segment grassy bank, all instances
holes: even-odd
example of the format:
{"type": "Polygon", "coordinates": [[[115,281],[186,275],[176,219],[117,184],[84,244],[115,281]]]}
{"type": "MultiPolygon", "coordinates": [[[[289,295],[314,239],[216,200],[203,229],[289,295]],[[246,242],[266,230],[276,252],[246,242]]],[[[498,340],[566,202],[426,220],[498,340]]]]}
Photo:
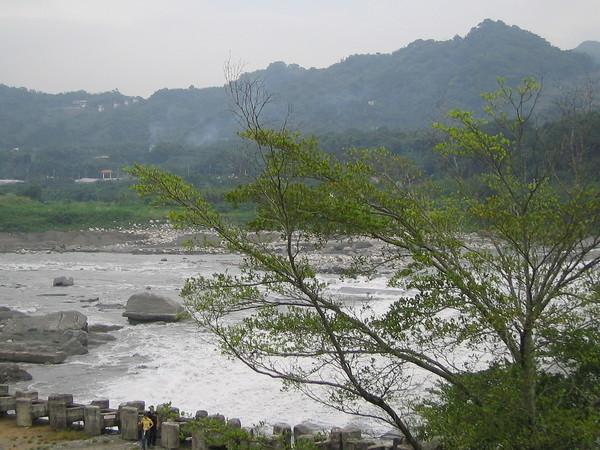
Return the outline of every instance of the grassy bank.
{"type": "MultiPolygon", "coordinates": [[[[114,229],[127,228],[134,224],[143,226],[153,220],[165,219],[169,210],[165,208],[157,208],[141,201],[124,204],[112,202],[101,202],[97,201],[85,202],[68,201],[50,202],[43,202],[20,196],[9,195],[0,197],[0,232],[42,232],[50,230],[60,231],[85,230],[92,228],[114,229]]],[[[255,216],[251,205],[242,205],[238,208],[234,209],[223,203],[217,206],[218,211],[224,214],[232,222],[240,225],[250,220],[255,216]]]]}
{"type": "Polygon", "coordinates": [[[61,231],[78,230],[83,230],[91,228],[111,228],[126,227],[132,223],[142,224],[147,223],[151,220],[164,219],[168,211],[155,208],[146,204],[120,205],[112,203],[96,202],[66,202],[44,203],[26,197],[12,196],[2,196],[0,200],[0,231],[17,232],[29,232],[53,230],[61,231]]]}

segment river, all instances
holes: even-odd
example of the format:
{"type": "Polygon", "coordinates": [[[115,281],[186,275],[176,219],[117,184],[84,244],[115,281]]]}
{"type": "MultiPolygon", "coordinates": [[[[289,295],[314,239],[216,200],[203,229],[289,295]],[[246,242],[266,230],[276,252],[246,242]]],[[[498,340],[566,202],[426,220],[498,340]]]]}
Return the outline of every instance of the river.
{"type": "MultiPolygon", "coordinates": [[[[43,399],[51,393],[71,393],[77,403],[85,403],[98,398],[109,398],[113,408],[126,401],[144,400],[146,405],[170,402],[185,412],[193,413],[201,409],[213,414],[220,413],[229,418],[239,418],[244,426],[285,422],[293,426],[305,422],[310,422],[325,430],[352,425],[378,433],[387,431],[389,427],[341,413],[314,402],[295,392],[283,392],[279,381],[256,374],[238,361],[230,360],[221,355],[212,336],[191,322],[130,325],[122,315],[124,305],[131,294],[150,291],[180,301],[179,292],[186,278],[199,273],[206,275],[226,270],[235,273],[240,259],[236,255],[180,254],[165,255],[89,252],[24,252],[20,253],[0,253],[0,304],[34,315],[67,310],[78,310],[87,316],[89,324],[119,325],[123,328],[110,332],[117,340],[91,349],[88,354],[70,357],[65,363],[54,365],[19,364],[33,376],[33,380],[18,383],[10,388],[35,389],[43,399]],[[52,287],[53,279],[60,276],[73,277],[75,285],[67,287],[52,287]]],[[[357,298],[369,292],[385,303],[399,293],[385,288],[385,279],[343,283],[330,276],[331,288],[357,298]]]]}

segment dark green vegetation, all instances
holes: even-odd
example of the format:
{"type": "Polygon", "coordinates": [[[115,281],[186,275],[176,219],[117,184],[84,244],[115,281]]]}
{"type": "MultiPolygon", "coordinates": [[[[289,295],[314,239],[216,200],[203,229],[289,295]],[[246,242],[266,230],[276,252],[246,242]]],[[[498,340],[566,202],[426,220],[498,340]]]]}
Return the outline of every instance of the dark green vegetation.
{"type": "MultiPolygon", "coordinates": [[[[142,225],[149,224],[150,220],[162,219],[166,217],[168,210],[151,205],[149,201],[141,199],[130,188],[134,180],[130,179],[102,181],[91,183],[71,183],[57,181],[50,179],[38,184],[12,184],[0,186],[0,231],[16,231],[25,232],[54,230],[61,231],[97,228],[113,229],[126,228],[133,224],[142,225]]],[[[218,209],[236,223],[244,223],[254,216],[253,209],[247,205],[230,206],[223,202],[223,194],[231,189],[235,180],[225,179],[213,179],[211,183],[197,183],[203,186],[209,198],[217,204],[218,209]]]]}
{"type": "Polygon", "coordinates": [[[439,437],[447,448],[496,449],[596,448],[600,437],[600,294],[600,190],[596,161],[598,157],[598,115],[591,95],[573,95],[561,105],[561,119],[550,126],[536,123],[535,114],[540,104],[540,85],[527,77],[516,89],[499,79],[499,89],[483,96],[487,104],[483,118],[462,109],[452,110],[447,122],[434,125],[442,137],[435,149],[447,177],[423,175],[409,159],[382,149],[349,151],[341,158],[323,151],[314,137],[263,127],[259,112],[266,106],[260,83],[237,78],[228,85],[246,128],[241,136],[256,146],[256,160],[261,162],[250,178],[227,195],[229,201],[254,203],[258,215],[244,230],[230,224],[201,192],[177,176],[137,164],[130,172],[140,178],[139,193],[181,206],[169,218],[180,225],[209,228],[246,259],[238,276],[226,273],[190,278],[182,292],[188,314],[219,337],[223,350],[257,372],[280,379],[314,399],[350,413],[379,419],[398,428],[416,450],[425,438],[439,437]],[[310,253],[332,243],[362,241],[368,237],[375,247],[344,262],[341,277],[372,276],[382,267],[394,273],[389,285],[412,292],[385,305],[351,299],[326,290],[310,253]],[[245,319],[234,324],[224,319],[243,310],[245,319]],[[258,240],[252,231],[275,231],[258,240]],[[431,384],[419,384],[426,377],[431,384]]]}
{"type": "MultiPolygon", "coordinates": [[[[325,69],[305,69],[293,64],[274,63],[264,70],[245,75],[250,79],[262,78],[266,90],[277,93],[264,120],[277,119],[287,114],[289,104],[293,109],[288,128],[302,127],[303,132],[325,137],[321,140],[324,150],[338,151],[355,135],[368,146],[384,144],[393,151],[417,157],[427,148],[420,137],[413,138],[414,130],[427,129],[433,121],[439,121],[451,107],[478,111],[483,105],[479,93],[496,89],[496,77],[502,75],[510,86],[531,75],[544,80],[544,103],[537,108],[546,118],[555,116],[555,101],[561,99],[565,90],[598,78],[600,67],[588,54],[560,50],[535,34],[487,19],[464,37],[442,42],[419,40],[390,54],[353,55],[325,69]],[[369,143],[369,134],[376,135],[369,143]]],[[[129,97],[117,91],[95,94],[76,92],[53,95],[0,85],[0,178],[15,178],[35,183],[52,176],[70,180],[82,177],[100,177],[100,170],[109,169],[119,176],[120,169],[133,163],[155,164],[187,177],[188,173],[202,179],[209,176],[234,174],[240,150],[235,134],[239,127],[231,113],[226,90],[222,87],[199,89],[162,89],[147,99],[129,97]]]]}
{"type": "Polygon", "coordinates": [[[24,197],[0,197],[0,231],[36,232],[50,230],[64,231],[71,230],[83,230],[94,228],[115,229],[128,226],[132,224],[148,224],[151,219],[164,219],[166,211],[161,211],[143,204],[133,205],[120,205],[112,203],[94,202],[67,202],[63,201],[47,204],[24,197]]]}

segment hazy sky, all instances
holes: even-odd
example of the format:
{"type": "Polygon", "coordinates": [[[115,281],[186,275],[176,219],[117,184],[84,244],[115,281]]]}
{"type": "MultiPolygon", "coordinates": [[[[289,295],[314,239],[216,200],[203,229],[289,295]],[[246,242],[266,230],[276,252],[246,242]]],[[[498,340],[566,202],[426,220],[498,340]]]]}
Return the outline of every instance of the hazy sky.
{"type": "Polygon", "coordinates": [[[225,84],[223,67],[226,60],[245,62],[245,71],[261,69],[276,61],[298,64],[303,67],[327,67],[350,55],[369,53],[391,53],[417,39],[449,40],[456,35],[463,37],[474,27],[487,18],[503,21],[539,35],[563,50],[572,49],[585,40],[600,40],[600,0],[295,0],[0,0],[0,83],[52,93],[81,90],[95,93],[118,89],[122,94],[147,97],[158,89],[218,86],[225,84]]]}

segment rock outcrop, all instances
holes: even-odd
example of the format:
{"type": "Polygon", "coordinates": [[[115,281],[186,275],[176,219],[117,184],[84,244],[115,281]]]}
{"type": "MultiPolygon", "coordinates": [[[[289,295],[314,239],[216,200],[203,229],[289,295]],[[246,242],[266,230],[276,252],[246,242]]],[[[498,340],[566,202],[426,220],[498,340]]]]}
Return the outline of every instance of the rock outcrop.
{"type": "MultiPolygon", "coordinates": [[[[84,354],[88,352],[88,330],[87,317],[78,311],[64,311],[38,316],[29,316],[2,306],[0,310],[0,361],[43,363],[59,363],[65,360],[70,355],[84,354]]],[[[93,343],[101,343],[110,339],[93,339],[93,343]]]]}
{"type": "Polygon", "coordinates": [[[145,322],[153,322],[157,321],[174,322],[180,320],[181,315],[184,311],[182,305],[172,299],[159,295],[148,293],[140,293],[130,296],[125,307],[125,311],[122,315],[128,318],[129,322],[134,324],[145,322]]]}
{"type": "Polygon", "coordinates": [[[82,330],[87,332],[87,317],[83,314],[77,311],[62,311],[39,316],[18,315],[5,320],[1,331],[6,334],[13,334],[22,335],[33,332],[44,333],[61,333],[70,330],[82,330]]]}

